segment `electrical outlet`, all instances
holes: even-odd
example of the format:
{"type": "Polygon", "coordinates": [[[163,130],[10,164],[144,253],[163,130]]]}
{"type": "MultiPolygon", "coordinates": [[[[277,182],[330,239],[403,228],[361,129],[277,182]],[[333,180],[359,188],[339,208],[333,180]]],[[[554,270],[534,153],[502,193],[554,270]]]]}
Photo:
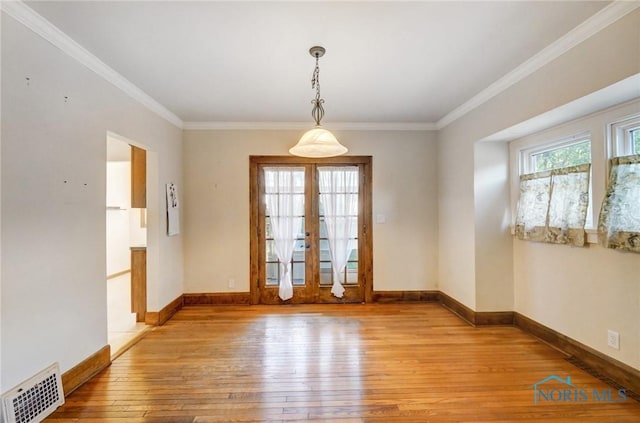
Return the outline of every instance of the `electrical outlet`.
{"type": "Polygon", "coordinates": [[[234,288],[235,286],[235,279],[231,278],[229,279],[228,280],[228,288],[234,288]]]}
{"type": "Polygon", "coordinates": [[[611,330],[608,330],[607,337],[607,343],[609,347],[619,350],[619,333],[611,330]]]}

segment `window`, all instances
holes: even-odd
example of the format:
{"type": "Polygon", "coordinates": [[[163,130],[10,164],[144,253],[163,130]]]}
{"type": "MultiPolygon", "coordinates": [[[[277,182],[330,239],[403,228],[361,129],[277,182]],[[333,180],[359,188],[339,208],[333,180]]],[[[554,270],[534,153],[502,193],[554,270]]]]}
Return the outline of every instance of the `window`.
{"type": "Polygon", "coordinates": [[[640,154],[640,115],[634,115],[622,119],[609,125],[609,158],[626,156],[636,154],[640,154]]]}
{"type": "Polygon", "coordinates": [[[601,209],[598,230],[600,241],[606,247],[640,253],[640,202],[640,154],[628,156],[618,157],[611,159],[611,172],[605,197],[601,209]]]}
{"type": "Polygon", "coordinates": [[[537,172],[556,169],[583,164],[591,163],[591,145],[590,141],[586,141],[539,153],[531,155],[533,168],[537,172]]]}
{"type": "Polygon", "coordinates": [[[609,138],[610,170],[606,194],[601,207],[598,226],[599,240],[605,247],[640,253],[640,198],[640,115],[633,115],[610,125],[609,138]]]}
{"type": "Polygon", "coordinates": [[[591,141],[588,133],[583,133],[534,148],[522,150],[521,157],[520,195],[516,219],[516,236],[520,239],[545,242],[570,244],[580,246],[585,245],[585,235],[584,228],[586,223],[591,224],[590,201],[590,181],[591,141]]]}
{"type": "Polygon", "coordinates": [[[591,163],[591,141],[588,133],[582,133],[577,135],[559,140],[549,144],[528,149],[522,151],[521,164],[522,174],[539,172],[591,163]]]}
{"type": "Polygon", "coordinates": [[[584,228],[589,204],[590,164],[580,165],[523,175],[520,179],[520,195],[517,212],[515,233],[518,239],[581,246],[585,245],[585,233],[584,228]]]}
{"type": "Polygon", "coordinates": [[[633,154],[640,154],[640,127],[629,131],[630,137],[632,141],[632,148],[633,154]]]}

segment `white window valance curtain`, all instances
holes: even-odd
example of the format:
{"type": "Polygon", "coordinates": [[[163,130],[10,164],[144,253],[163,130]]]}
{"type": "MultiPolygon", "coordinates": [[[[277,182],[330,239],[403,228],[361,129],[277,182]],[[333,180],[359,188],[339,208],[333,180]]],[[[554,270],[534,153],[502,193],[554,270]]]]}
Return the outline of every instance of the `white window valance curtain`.
{"type": "Polygon", "coordinates": [[[520,195],[517,212],[515,234],[519,239],[579,246],[585,246],[585,233],[584,229],[589,201],[589,190],[590,164],[586,164],[531,174],[522,175],[520,179],[520,195]]]}
{"type": "Polygon", "coordinates": [[[327,230],[327,234],[332,263],[333,277],[332,294],[341,299],[345,290],[341,282],[343,278],[344,271],[352,251],[357,245],[358,213],[358,195],[359,187],[358,168],[353,166],[345,167],[318,167],[320,202],[324,214],[327,230]]]}
{"type": "Polygon", "coordinates": [[[279,297],[285,301],[293,297],[293,289],[291,271],[291,262],[297,237],[303,230],[305,168],[264,167],[266,211],[270,218],[276,253],[280,264],[279,297]]]}
{"type": "Polygon", "coordinates": [[[600,212],[598,228],[599,240],[605,247],[640,253],[640,155],[618,157],[611,160],[611,169],[606,194],[600,212]]]}

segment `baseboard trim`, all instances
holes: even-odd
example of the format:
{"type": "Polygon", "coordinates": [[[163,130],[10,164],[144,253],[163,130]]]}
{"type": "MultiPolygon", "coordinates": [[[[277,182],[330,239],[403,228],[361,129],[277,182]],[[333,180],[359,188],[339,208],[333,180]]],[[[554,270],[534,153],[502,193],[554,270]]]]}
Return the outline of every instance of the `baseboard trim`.
{"type": "Polygon", "coordinates": [[[180,295],[175,299],[159,311],[155,312],[147,311],[145,315],[145,323],[149,325],[160,326],[167,322],[171,317],[183,307],[184,301],[184,295],[180,295]]]}
{"type": "Polygon", "coordinates": [[[373,291],[372,298],[373,302],[378,303],[387,303],[410,302],[439,302],[439,291],[424,290],[422,291],[373,291]]]}
{"type": "MultiPolygon", "coordinates": [[[[484,312],[477,312],[444,293],[436,290],[420,290],[418,291],[373,291],[372,296],[372,302],[377,303],[422,302],[438,302],[470,324],[475,326],[494,325],[514,325],[514,314],[510,311],[484,312]]],[[[251,294],[247,292],[215,292],[213,293],[185,293],[182,297],[182,306],[211,305],[251,305],[251,294]]],[[[152,314],[154,312],[147,312],[147,315],[152,314]]],[[[147,317],[147,324],[154,324],[149,322],[147,317]]]]}
{"type": "Polygon", "coordinates": [[[471,325],[474,326],[495,326],[514,325],[514,312],[510,311],[502,311],[480,312],[475,311],[446,294],[442,292],[439,292],[439,297],[441,305],[448,309],[471,325]]]}
{"type": "Polygon", "coordinates": [[[585,364],[596,372],[635,392],[640,392],[640,371],[613,358],[605,355],[586,345],[579,342],[515,311],[514,316],[514,325],[525,332],[528,333],[571,357],[575,358],[579,361],[585,364]]]}
{"type": "Polygon", "coordinates": [[[110,345],[105,345],[105,346],[66,372],[61,375],[65,397],[67,396],[107,367],[111,364],[110,351],[111,350],[110,345]]]}
{"type": "Polygon", "coordinates": [[[475,326],[512,326],[514,323],[514,312],[510,311],[497,311],[493,312],[475,312],[475,326]]]}
{"type": "MultiPolygon", "coordinates": [[[[235,292],[231,293],[184,293],[184,306],[201,305],[247,305],[251,304],[251,297],[249,292],[235,292]]],[[[373,302],[383,303],[406,302],[439,302],[439,291],[373,291],[373,302]]]]}
{"type": "Polygon", "coordinates": [[[114,361],[123,354],[145,337],[146,335],[150,333],[152,329],[150,325],[147,325],[142,331],[138,333],[131,339],[123,345],[117,350],[113,351],[112,349],[111,359],[112,363],[114,361]]]}
{"type": "Polygon", "coordinates": [[[597,373],[634,392],[640,392],[640,371],[554,330],[519,313],[511,311],[489,312],[477,312],[444,293],[439,291],[439,298],[441,305],[449,310],[471,325],[476,326],[505,325],[512,325],[533,336],[579,362],[583,363],[597,373]]]}
{"type": "Polygon", "coordinates": [[[183,295],[184,301],[184,306],[203,305],[247,305],[251,304],[251,296],[250,292],[231,292],[227,293],[186,293],[183,295]]]}
{"type": "Polygon", "coordinates": [[[449,310],[471,325],[475,326],[476,316],[476,312],[470,308],[444,293],[440,291],[439,296],[439,301],[441,305],[449,310]]]}

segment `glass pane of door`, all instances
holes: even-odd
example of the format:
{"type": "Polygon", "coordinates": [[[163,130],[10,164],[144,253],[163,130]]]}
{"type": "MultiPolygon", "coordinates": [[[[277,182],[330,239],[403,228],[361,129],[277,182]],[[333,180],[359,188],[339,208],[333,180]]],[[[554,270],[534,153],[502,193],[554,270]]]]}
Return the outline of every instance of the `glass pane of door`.
{"type": "Polygon", "coordinates": [[[264,264],[265,272],[265,286],[278,287],[284,279],[289,280],[293,286],[303,286],[305,282],[305,192],[305,167],[264,167],[264,196],[265,260],[264,264]]]}
{"type": "Polygon", "coordinates": [[[350,285],[358,285],[359,280],[358,273],[359,192],[359,168],[355,166],[318,166],[319,194],[319,228],[320,250],[320,286],[332,286],[336,281],[345,286],[350,285]]]}

